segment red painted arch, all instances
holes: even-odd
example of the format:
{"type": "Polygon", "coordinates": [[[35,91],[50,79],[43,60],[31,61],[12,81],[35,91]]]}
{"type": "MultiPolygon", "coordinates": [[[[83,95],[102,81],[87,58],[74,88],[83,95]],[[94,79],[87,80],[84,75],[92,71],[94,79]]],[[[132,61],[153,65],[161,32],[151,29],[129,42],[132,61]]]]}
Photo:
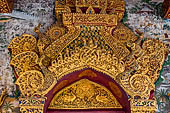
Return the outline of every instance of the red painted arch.
{"type": "MultiPolygon", "coordinates": [[[[111,77],[103,73],[102,73],[90,68],[89,68],[81,70],[77,71],[76,71],[66,75],[60,79],[52,89],[46,95],[47,98],[45,102],[44,109],[44,113],[47,113],[47,109],[48,111],[48,113],[67,113],[67,112],[72,113],[87,113],[92,112],[94,113],[94,110],[88,110],[74,111],[64,110],[60,110],[56,112],[52,111],[54,110],[48,110],[48,105],[49,106],[51,101],[57,92],[58,92],[62,89],[72,84],[77,81],[81,80],[81,79],[85,78],[89,80],[99,84],[105,87],[115,96],[118,101],[123,107],[123,109],[104,109],[100,110],[99,109],[100,113],[131,113],[130,110],[130,102],[128,101],[128,97],[125,91],[121,88],[119,84],[114,81],[111,77]],[[96,76],[81,76],[83,77],[78,76],[83,72],[86,71],[89,70],[93,73],[94,72],[96,76]],[[110,82],[116,86],[116,88],[112,88],[110,87],[109,82],[110,82]],[[118,95],[118,89],[122,96],[118,95]],[[112,90],[115,89],[117,90],[112,90]]],[[[97,111],[95,111],[95,113],[99,112],[97,111]]]]}

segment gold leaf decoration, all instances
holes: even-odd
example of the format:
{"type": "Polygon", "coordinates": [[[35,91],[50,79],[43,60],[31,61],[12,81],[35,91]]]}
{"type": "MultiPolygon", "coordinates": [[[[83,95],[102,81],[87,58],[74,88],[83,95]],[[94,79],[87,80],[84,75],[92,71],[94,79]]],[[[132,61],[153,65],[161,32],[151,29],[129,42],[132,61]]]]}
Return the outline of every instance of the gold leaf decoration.
{"type": "Polygon", "coordinates": [[[94,109],[111,108],[122,108],[122,106],[120,104],[112,94],[109,90],[102,86],[96,83],[92,82],[87,79],[81,79],[80,81],[76,82],[69,86],[63,89],[56,94],[50,104],[49,109],[94,109]]]}
{"type": "Polygon", "coordinates": [[[38,94],[40,95],[44,92],[40,92],[40,91],[43,87],[44,83],[44,78],[42,73],[38,71],[34,70],[30,70],[32,71],[27,71],[25,72],[17,79],[16,84],[19,85],[21,92],[23,96],[28,97],[38,94]]]}

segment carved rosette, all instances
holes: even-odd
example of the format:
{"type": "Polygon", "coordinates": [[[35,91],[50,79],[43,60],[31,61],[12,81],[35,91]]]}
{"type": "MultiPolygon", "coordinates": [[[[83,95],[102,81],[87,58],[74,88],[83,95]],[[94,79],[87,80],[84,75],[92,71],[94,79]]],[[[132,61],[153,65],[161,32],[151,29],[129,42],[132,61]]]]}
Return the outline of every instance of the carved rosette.
{"type": "Polygon", "coordinates": [[[19,85],[21,92],[23,96],[27,96],[29,97],[33,95],[31,94],[36,94],[40,95],[43,93],[39,90],[43,88],[44,82],[44,78],[42,73],[38,71],[34,70],[30,70],[32,71],[27,71],[24,73],[17,79],[16,84],[19,85]]]}

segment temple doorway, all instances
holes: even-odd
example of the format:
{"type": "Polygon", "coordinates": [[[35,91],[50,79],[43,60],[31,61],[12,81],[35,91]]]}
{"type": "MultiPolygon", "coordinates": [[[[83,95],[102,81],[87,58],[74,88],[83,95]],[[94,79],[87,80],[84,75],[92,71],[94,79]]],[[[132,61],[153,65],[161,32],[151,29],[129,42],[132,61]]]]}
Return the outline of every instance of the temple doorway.
{"type": "Polygon", "coordinates": [[[46,96],[47,96],[47,101],[46,101],[44,109],[46,113],[130,113],[130,104],[127,96],[123,89],[110,77],[107,75],[92,69],[84,69],[69,74],[63,77],[54,87],[46,96]]]}

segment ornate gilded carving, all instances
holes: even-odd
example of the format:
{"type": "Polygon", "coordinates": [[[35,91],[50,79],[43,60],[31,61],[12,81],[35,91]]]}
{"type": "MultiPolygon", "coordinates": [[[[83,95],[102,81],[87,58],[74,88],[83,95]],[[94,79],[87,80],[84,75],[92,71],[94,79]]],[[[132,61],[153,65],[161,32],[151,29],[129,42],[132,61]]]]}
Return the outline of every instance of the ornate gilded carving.
{"type": "Polygon", "coordinates": [[[0,13],[11,13],[13,8],[14,1],[12,0],[0,0],[0,13]]]}
{"type": "Polygon", "coordinates": [[[24,73],[21,75],[20,76],[17,80],[16,84],[19,85],[22,95],[28,97],[26,96],[31,96],[32,94],[32,96],[37,94],[40,95],[43,93],[41,92],[40,91],[41,88],[42,90],[44,82],[44,77],[42,73],[38,71],[34,70],[36,71],[30,70],[32,71],[28,71],[24,73]]]}
{"type": "Polygon", "coordinates": [[[64,80],[60,82],[57,86],[58,87],[55,87],[54,91],[53,89],[53,94],[55,94],[58,90],[62,89],[65,85],[67,85],[69,81],[68,80],[64,80]]]}
{"type": "Polygon", "coordinates": [[[60,52],[72,41],[77,38],[80,33],[80,28],[78,27],[69,26],[68,29],[68,30],[65,35],[61,36],[58,40],[55,41],[45,49],[44,54],[45,52],[45,55],[52,59],[55,59],[56,57],[59,53],[60,52]]]}
{"type": "Polygon", "coordinates": [[[0,96],[0,106],[1,108],[7,96],[7,92],[6,87],[2,92],[0,96]]]}
{"type": "MultiPolygon", "coordinates": [[[[110,47],[112,48],[113,52],[116,56],[117,57],[120,59],[124,59],[126,57],[130,54],[130,51],[127,49],[126,44],[122,43],[121,40],[119,40],[120,37],[124,37],[120,35],[116,35],[115,37],[114,32],[116,30],[113,31],[114,27],[103,27],[102,31],[101,32],[102,36],[105,41],[109,46],[110,47]],[[112,34],[113,33],[113,36],[112,34]]],[[[121,27],[122,32],[124,30],[124,32],[123,33],[127,35],[127,37],[128,38],[130,38],[126,40],[128,41],[126,42],[128,42],[129,39],[133,39],[135,38],[135,39],[137,38],[134,33],[133,33],[129,30],[127,30],[127,29],[124,25],[120,24],[118,24],[116,29],[121,27]],[[128,34],[130,35],[128,35],[126,34],[128,34]]]]}
{"type": "MultiPolygon", "coordinates": [[[[164,44],[157,40],[151,39],[147,39],[142,45],[142,47],[138,46],[138,51],[137,53],[135,49],[134,53],[132,50],[133,55],[127,57],[129,58],[125,60],[126,67],[126,71],[121,74],[118,76],[118,80],[124,88],[128,94],[132,96],[132,97],[136,96],[140,96],[141,98],[145,98],[149,99],[150,91],[155,89],[154,84],[157,79],[159,75],[159,72],[161,68],[166,56],[165,56],[168,52],[168,50],[164,44]],[[139,53],[140,53],[140,55],[136,54],[139,53]]],[[[133,45],[136,46],[138,45],[133,45]]]]}
{"type": "Polygon", "coordinates": [[[131,105],[131,112],[134,113],[147,113],[145,112],[152,113],[156,113],[156,107],[157,105],[155,100],[151,100],[137,99],[132,99],[130,103],[131,105]]]}
{"type": "Polygon", "coordinates": [[[34,32],[37,33],[37,34],[39,38],[38,43],[37,44],[40,55],[45,54],[43,53],[46,48],[51,44],[51,42],[50,38],[45,35],[42,33],[40,31],[41,24],[38,25],[38,26],[34,28],[34,32]]]}
{"type": "Polygon", "coordinates": [[[117,16],[115,15],[99,14],[84,14],[74,13],[76,14],[72,13],[74,14],[70,13],[65,13],[67,14],[63,14],[63,24],[67,26],[70,25],[101,25],[112,26],[116,26],[117,24],[117,16]]]}
{"type": "Polygon", "coordinates": [[[8,47],[11,51],[12,53],[12,57],[17,55],[18,54],[23,53],[21,52],[32,51],[36,51],[37,42],[35,37],[31,35],[27,34],[24,34],[20,37],[15,37],[10,43],[8,47]]]}
{"type": "MultiPolygon", "coordinates": [[[[83,6],[83,8],[87,8],[86,13],[91,14],[98,13],[94,11],[96,10],[93,10],[93,8],[99,8],[97,9],[101,11],[99,13],[103,14],[104,13],[110,14],[114,14],[118,17],[118,21],[120,21],[123,17],[125,9],[125,4],[124,0],[85,0],[87,1],[79,0],[72,0],[70,3],[70,0],[64,0],[62,1],[56,0],[55,6],[56,14],[59,20],[61,20],[61,15],[65,13],[72,13],[70,12],[72,7],[78,8],[81,9],[79,10],[75,10],[77,11],[76,13],[82,12],[81,13],[84,11],[80,11],[83,6]],[[89,9],[91,9],[90,13],[89,10],[89,9]]],[[[109,16],[108,14],[107,16],[109,16]]]]}
{"type": "MultiPolygon", "coordinates": [[[[113,54],[113,51],[106,50],[107,46],[106,46],[103,41],[103,44],[99,46],[97,41],[96,38],[95,34],[91,37],[92,39],[85,38],[87,34],[88,37],[88,32],[84,34],[82,31],[78,39],[74,41],[76,43],[72,43],[64,50],[63,54],[60,54],[57,58],[56,60],[53,60],[51,66],[48,68],[50,71],[55,73],[57,79],[59,79],[63,77],[65,75],[69,73],[77,70],[82,69],[86,67],[90,67],[100,71],[102,71],[110,75],[111,75],[112,78],[115,78],[119,73],[123,72],[125,68],[124,66],[124,62],[116,57],[116,54],[113,54]],[[72,47],[73,49],[68,49],[72,47]],[[82,47],[79,46],[81,45],[82,47]]],[[[88,29],[89,27],[89,33],[93,31],[93,29],[95,33],[96,29],[100,29],[101,28],[90,27],[87,26],[88,29]]],[[[82,30],[87,28],[85,26],[82,30]]]]}
{"type": "Polygon", "coordinates": [[[120,23],[119,23],[115,30],[113,32],[113,38],[115,38],[122,43],[126,43],[131,42],[131,43],[136,41],[138,38],[135,34],[136,33],[134,33],[128,28],[124,25],[120,23]]]}
{"type": "Polygon", "coordinates": [[[159,73],[162,67],[162,65],[166,57],[165,55],[169,54],[168,53],[168,48],[166,48],[165,44],[160,42],[161,41],[150,39],[146,41],[145,41],[142,46],[142,47],[144,51],[143,50],[143,55],[137,59],[137,60],[139,67],[139,71],[136,72],[139,73],[145,74],[150,77],[150,78],[152,82],[152,83],[156,82],[157,79],[159,75],[159,73]]]}
{"type": "Polygon", "coordinates": [[[47,69],[48,64],[49,66],[50,59],[44,55],[42,56],[41,57],[39,61],[39,65],[41,69],[42,73],[44,77],[44,83],[42,89],[40,89],[40,93],[41,91],[43,96],[44,95],[48,93],[54,86],[56,84],[56,80],[54,76],[55,76],[55,74],[51,72],[47,69]]]}
{"type": "Polygon", "coordinates": [[[86,14],[95,14],[95,11],[92,6],[89,6],[87,10],[86,9],[86,14]]]}
{"type": "Polygon", "coordinates": [[[108,14],[117,14],[118,18],[118,22],[119,21],[123,18],[125,9],[125,1],[123,0],[108,0],[107,8],[106,11],[110,13],[108,14]]]}
{"type": "Polygon", "coordinates": [[[83,13],[81,9],[78,7],[76,7],[76,12],[79,13],[83,13]]]}
{"type": "Polygon", "coordinates": [[[26,113],[24,112],[29,113],[43,113],[44,104],[45,102],[45,98],[28,98],[30,99],[24,98],[20,98],[19,100],[20,112],[22,113],[26,113]]]}
{"type": "MultiPolygon", "coordinates": [[[[163,42],[153,39],[149,39],[143,40],[144,33],[136,32],[140,35],[137,36],[120,22],[122,18],[125,9],[124,8],[125,5],[124,0],[88,0],[84,1],[80,0],[56,0],[55,4],[56,6],[56,15],[59,23],[53,25],[44,33],[39,32],[40,26],[39,24],[34,30],[38,35],[38,39],[31,35],[25,34],[20,37],[17,37],[12,40],[9,47],[12,53],[12,57],[11,64],[14,68],[17,77],[17,81],[23,97],[27,97],[29,98],[37,96],[43,96],[48,93],[59,80],[65,75],[78,70],[86,68],[91,68],[104,73],[116,80],[129,96],[132,101],[137,96],[142,99],[149,101],[150,92],[155,88],[154,84],[159,76],[159,72],[166,57],[168,50],[163,42]],[[95,8],[99,8],[100,14],[95,11],[95,8]],[[84,6],[88,10],[81,10],[84,6]],[[72,10],[76,11],[76,13],[72,13],[72,10]]],[[[84,90],[82,89],[85,82],[80,83],[78,82],[56,94],[56,98],[51,102],[51,107],[59,110],[59,106],[63,108],[80,108],[85,109],[88,105],[87,101],[91,98],[91,108],[112,108],[114,107],[121,108],[115,99],[109,96],[110,94],[107,89],[103,89],[97,84],[91,82],[87,82],[89,80],[85,80],[89,87],[89,90],[82,93],[77,93],[72,90],[67,90],[72,88],[76,91],[84,90]],[[84,84],[79,89],[75,88],[75,84],[84,84]],[[97,95],[94,88],[99,88],[97,95]],[[77,104],[81,99],[84,104],[77,104]],[[107,95],[109,97],[105,97],[102,93],[107,95]],[[77,102],[76,104],[73,104],[73,100],[77,102]],[[91,96],[95,94],[95,99],[91,96]],[[53,105],[57,105],[58,107],[54,107],[53,105]],[[98,102],[97,105],[93,103],[98,102]]],[[[60,81],[59,87],[54,90],[53,94],[59,91],[69,81],[60,81]]],[[[87,75],[92,72],[87,71],[80,74],[78,77],[90,76],[92,78],[96,78],[96,74],[87,75]]],[[[37,107],[29,107],[29,105],[25,107],[21,106],[21,111],[30,110],[37,107]]],[[[114,84],[108,83],[111,90],[119,89],[114,84]]],[[[121,93],[117,90],[116,94],[118,98],[122,97],[121,93]]],[[[143,105],[142,109],[136,110],[138,111],[142,110],[147,111],[147,107],[143,105]]],[[[155,104],[151,108],[155,109],[155,104]]],[[[137,108],[133,107],[132,111],[137,108]]],[[[42,105],[40,110],[42,113],[42,105]]]]}
{"type": "Polygon", "coordinates": [[[37,54],[35,52],[27,51],[28,52],[23,52],[17,55],[13,58],[12,59],[10,63],[13,67],[14,65],[16,75],[19,76],[25,72],[31,70],[37,69],[40,70],[38,66],[37,67],[38,62],[38,58],[39,59],[37,54]]]}
{"type": "Polygon", "coordinates": [[[62,36],[65,34],[66,30],[65,28],[61,27],[60,27],[56,24],[52,25],[46,32],[46,36],[48,36],[51,40],[53,43],[56,39],[57,40],[62,36]]]}
{"type": "Polygon", "coordinates": [[[138,95],[139,94],[143,96],[141,97],[149,97],[151,89],[152,90],[154,90],[154,86],[151,86],[153,85],[149,82],[151,81],[149,77],[146,75],[136,74],[132,76],[129,81],[130,86],[134,92],[133,96],[134,95],[138,95]],[[148,92],[149,87],[150,89],[148,92]]]}
{"type": "Polygon", "coordinates": [[[100,1],[105,1],[103,0],[85,0],[87,1],[80,0],[76,0],[76,6],[79,7],[90,7],[88,6],[97,7],[102,7],[100,5],[100,1]]]}
{"type": "MultiPolygon", "coordinates": [[[[114,35],[111,34],[112,28],[106,27],[100,26],[96,27],[92,26],[68,27],[69,29],[66,34],[62,36],[57,39],[50,45],[45,49],[41,58],[38,58],[35,52],[29,52],[29,51],[21,53],[17,55],[12,59],[11,63],[15,68],[16,72],[18,76],[30,70],[42,70],[44,74],[48,84],[46,88],[42,92],[48,89],[49,91],[49,86],[55,83],[55,78],[58,79],[71,72],[88,67],[101,71],[109,75],[114,79],[117,79],[129,94],[133,97],[137,95],[148,98],[151,90],[154,90],[154,86],[153,83],[157,80],[159,71],[164,60],[167,50],[164,44],[156,40],[151,40],[151,39],[144,41],[141,48],[139,39],[136,43],[137,38],[134,34],[129,31],[120,23],[117,28],[119,30],[114,30],[114,35]],[[139,83],[142,83],[146,80],[146,84],[142,85],[139,83]],[[126,46],[130,47],[131,49],[130,51],[126,46]],[[135,71],[135,75],[130,73],[135,71]],[[76,33],[73,31],[77,31],[76,33]],[[125,38],[127,39],[125,42],[125,38]]],[[[9,47],[16,48],[12,45],[18,45],[14,43],[16,39],[14,39],[9,47]]],[[[21,49],[21,51],[25,51],[25,49],[21,49]]],[[[21,41],[26,39],[20,39],[21,41]]],[[[35,49],[31,50],[35,51],[35,49]]]]}
{"type": "Polygon", "coordinates": [[[74,83],[71,85],[63,89],[56,94],[50,104],[49,109],[93,109],[110,108],[122,108],[122,107],[118,101],[116,99],[111,93],[109,90],[102,86],[96,83],[92,82],[87,79],[83,79],[79,81],[74,83]]]}

